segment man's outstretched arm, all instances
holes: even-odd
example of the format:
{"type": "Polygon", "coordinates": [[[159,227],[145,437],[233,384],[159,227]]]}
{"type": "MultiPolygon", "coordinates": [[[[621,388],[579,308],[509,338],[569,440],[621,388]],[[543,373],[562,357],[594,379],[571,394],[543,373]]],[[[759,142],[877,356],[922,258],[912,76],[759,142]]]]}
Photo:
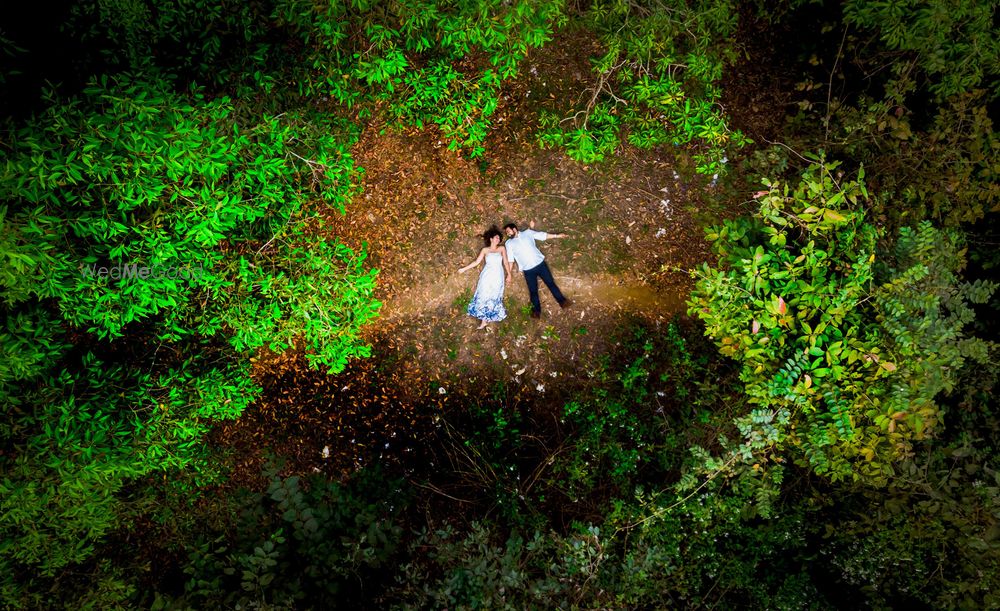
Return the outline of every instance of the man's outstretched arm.
{"type": "Polygon", "coordinates": [[[535,229],[535,224],[533,220],[529,224],[529,228],[533,231],[540,233],[545,234],[546,237],[541,239],[563,238],[568,237],[568,234],[562,233],[550,233],[541,231],[535,229]]]}

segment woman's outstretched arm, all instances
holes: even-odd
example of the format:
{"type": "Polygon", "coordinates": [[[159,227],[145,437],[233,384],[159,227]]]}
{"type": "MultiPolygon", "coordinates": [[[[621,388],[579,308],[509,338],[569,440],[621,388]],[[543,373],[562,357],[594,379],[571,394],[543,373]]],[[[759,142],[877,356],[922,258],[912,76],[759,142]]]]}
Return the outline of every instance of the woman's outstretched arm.
{"type": "Polygon", "coordinates": [[[503,264],[506,271],[507,279],[508,282],[512,279],[512,265],[508,257],[507,252],[505,247],[501,246],[500,251],[502,255],[503,264]]]}
{"type": "Polygon", "coordinates": [[[482,248],[476,260],[468,265],[459,269],[459,273],[463,273],[468,270],[479,265],[483,261],[486,252],[486,248],[482,248]]]}

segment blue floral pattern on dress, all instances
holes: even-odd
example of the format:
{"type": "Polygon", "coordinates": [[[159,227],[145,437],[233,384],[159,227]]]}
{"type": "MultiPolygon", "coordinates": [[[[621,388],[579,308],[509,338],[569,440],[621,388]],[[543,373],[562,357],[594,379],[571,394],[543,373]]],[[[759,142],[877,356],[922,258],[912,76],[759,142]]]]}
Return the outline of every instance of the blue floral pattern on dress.
{"type": "Polygon", "coordinates": [[[499,322],[506,318],[506,310],[503,303],[504,281],[504,270],[502,264],[502,257],[500,253],[488,253],[485,257],[486,263],[480,275],[474,295],[467,309],[469,315],[487,322],[499,322]]]}

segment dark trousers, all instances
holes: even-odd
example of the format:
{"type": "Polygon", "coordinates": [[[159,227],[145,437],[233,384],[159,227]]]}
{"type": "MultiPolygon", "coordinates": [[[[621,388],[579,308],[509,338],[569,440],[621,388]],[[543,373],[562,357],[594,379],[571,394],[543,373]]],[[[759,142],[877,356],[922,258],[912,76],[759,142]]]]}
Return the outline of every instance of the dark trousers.
{"type": "Polygon", "coordinates": [[[540,313],[541,309],[538,291],[538,280],[540,277],[560,305],[564,302],[565,298],[557,286],[545,261],[536,266],[523,272],[526,281],[533,310],[540,313]]]}

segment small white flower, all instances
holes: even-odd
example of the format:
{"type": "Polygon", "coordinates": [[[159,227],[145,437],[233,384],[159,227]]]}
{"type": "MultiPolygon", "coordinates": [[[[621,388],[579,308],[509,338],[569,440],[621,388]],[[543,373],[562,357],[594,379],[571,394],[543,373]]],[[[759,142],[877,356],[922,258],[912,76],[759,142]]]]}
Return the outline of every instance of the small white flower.
{"type": "Polygon", "coordinates": [[[442,395],[446,394],[447,392],[445,388],[443,387],[439,387],[438,389],[438,393],[442,395]]]}
{"type": "Polygon", "coordinates": [[[542,384],[540,383],[536,386],[536,390],[539,392],[544,392],[545,388],[546,387],[542,384]]]}
{"type": "Polygon", "coordinates": [[[500,353],[501,357],[505,360],[509,357],[508,356],[505,350],[501,348],[500,353]]]}
{"type": "Polygon", "coordinates": [[[558,376],[558,372],[554,371],[549,373],[550,377],[554,378],[558,376]]]}
{"type": "Polygon", "coordinates": [[[655,235],[656,238],[660,238],[666,235],[666,230],[663,228],[659,228],[655,235]]]}
{"type": "Polygon", "coordinates": [[[330,457],[330,451],[329,446],[324,446],[323,450],[322,451],[322,457],[325,459],[330,457]]]}

